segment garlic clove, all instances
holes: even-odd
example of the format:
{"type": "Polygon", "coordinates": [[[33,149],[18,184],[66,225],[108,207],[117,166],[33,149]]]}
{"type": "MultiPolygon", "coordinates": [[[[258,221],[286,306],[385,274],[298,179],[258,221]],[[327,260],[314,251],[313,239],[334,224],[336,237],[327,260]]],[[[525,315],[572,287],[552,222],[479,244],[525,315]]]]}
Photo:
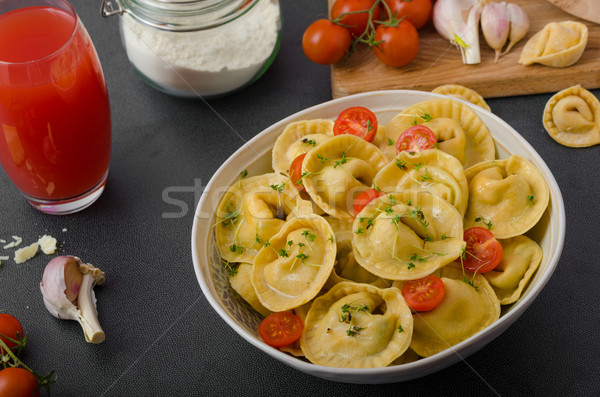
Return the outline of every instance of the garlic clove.
{"type": "Polygon", "coordinates": [[[518,5],[513,3],[509,3],[506,8],[507,8],[510,24],[509,42],[507,47],[503,54],[505,54],[510,51],[511,48],[522,39],[523,39],[528,32],[530,24],[528,16],[522,8],[518,5]]]}
{"type": "Polygon", "coordinates": [[[105,335],[99,323],[96,307],[96,301],[93,288],[96,284],[102,284],[105,279],[104,274],[100,269],[88,264],[83,264],[79,257],[69,256],[60,256],[51,260],[45,268],[40,287],[43,297],[44,304],[51,314],[60,319],[68,319],[78,321],[83,329],[86,340],[91,343],[99,343],[105,340],[105,335]]]}
{"type": "Polygon", "coordinates": [[[481,28],[485,39],[487,43],[495,52],[495,57],[494,62],[497,62],[501,54],[501,51],[509,36],[510,25],[508,9],[505,2],[493,3],[486,4],[483,8],[481,18],[481,28]]]}

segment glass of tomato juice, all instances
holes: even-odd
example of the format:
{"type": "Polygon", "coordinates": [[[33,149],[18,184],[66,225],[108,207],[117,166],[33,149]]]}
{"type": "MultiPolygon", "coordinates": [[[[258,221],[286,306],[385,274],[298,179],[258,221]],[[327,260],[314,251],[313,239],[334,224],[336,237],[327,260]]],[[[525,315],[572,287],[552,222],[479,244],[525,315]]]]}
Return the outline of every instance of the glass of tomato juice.
{"type": "Polygon", "coordinates": [[[46,213],[55,214],[68,214],[84,209],[95,201],[104,189],[109,167],[111,140],[111,124],[108,94],[101,66],[96,51],[86,30],[73,7],[66,0],[0,0],[0,162],[8,177],[34,207],[46,213]]]}

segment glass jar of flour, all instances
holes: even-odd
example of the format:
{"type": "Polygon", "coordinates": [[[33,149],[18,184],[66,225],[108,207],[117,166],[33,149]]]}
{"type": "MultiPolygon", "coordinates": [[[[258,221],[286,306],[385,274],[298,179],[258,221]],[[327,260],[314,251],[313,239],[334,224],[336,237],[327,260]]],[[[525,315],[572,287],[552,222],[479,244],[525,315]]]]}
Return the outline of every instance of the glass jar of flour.
{"type": "Polygon", "coordinates": [[[102,16],[120,14],[120,30],[122,42],[131,64],[147,83],[161,91],[180,97],[210,97],[230,93],[251,84],[265,72],[273,61],[278,51],[281,37],[281,12],[278,0],[103,0],[102,16]]]}

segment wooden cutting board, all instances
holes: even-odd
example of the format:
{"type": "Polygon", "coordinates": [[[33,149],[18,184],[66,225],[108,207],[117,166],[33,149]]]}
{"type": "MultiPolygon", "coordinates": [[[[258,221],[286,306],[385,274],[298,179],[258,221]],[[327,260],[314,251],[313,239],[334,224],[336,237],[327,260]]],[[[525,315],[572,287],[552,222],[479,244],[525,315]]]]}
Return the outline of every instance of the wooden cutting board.
{"type": "Polygon", "coordinates": [[[600,3],[596,0],[546,0],[548,1],[564,11],[573,15],[591,22],[600,23],[600,3]]]}
{"type": "Polygon", "coordinates": [[[335,98],[368,91],[396,89],[411,89],[429,91],[442,84],[460,84],[473,89],[485,97],[497,97],[543,93],[553,93],[574,85],[579,84],[588,89],[600,88],[600,25],[580,19],[567,13],[545,0],[510,0],[522,7],[530,18],[530,29],[526,37],[522,40],[507,54],[494,64],[494,53],[480,33],[481,63],[476,65],[464,65],[459,51],[437,33],[431,22],[420,31],[420,46],[418,55],[412,62],[402,68],[392,68],[385,65],[377,59],[370,48],[361,45],[349,60],[331,66],[332,95],[335,98]],[[585,23],[589,30],[588,44],[582,58],[575,64],[567,68],[556,68],[540,65],[525,66],[518,64],[519,56],[526,41],[548,23],[566,20],[572,20],[585,23]]]}

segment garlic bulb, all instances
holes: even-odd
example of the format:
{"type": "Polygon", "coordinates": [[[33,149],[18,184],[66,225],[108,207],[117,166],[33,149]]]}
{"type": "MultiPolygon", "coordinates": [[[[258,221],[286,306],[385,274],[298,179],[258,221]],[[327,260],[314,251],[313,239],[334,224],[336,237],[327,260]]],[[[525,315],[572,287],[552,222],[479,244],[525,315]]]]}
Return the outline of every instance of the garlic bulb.
{"type": "Polygon", "coordinates": [[[102,343],[105,339],[105,335],[99,323],[96,307],[96,301],[93,288],[96,284],[101,285],[105,279],[104,273],[99,269],[89,264],[85,264],[76,256],[58,256],[51,260],[46,266],[40,286],[45,306],[52,315],[60,319],[68,319],[78,321],[82,327],[87,342],[94,343],[102,343]]]}
{"type": "Polygon", "coordinates": [[[495,52],[495,57],[494,62],[496,63],[501,55],[501,51],[505,44],[509,36],[510,25],[509,18],[509,14],[505,2],[499,3],[489,3],[483,7],[481,18],[481,26],[482,32],[487,43],[495,52]]]}
{"type": "Polygon", "coordinates": [[[435,4],[433,10],[433,20],[434,26],[440,35],[448,40],[453,44],[457,45],[461,52],[464,64],[475,64],[480,63],[479,32],[479,24],[482,8],[489,0],[438,0],[435,4]]]}
{"type": "Polygon", "coordinates": [[[529,19],[527,15],[521,7],[516,4],[508,3],[506,7],[508,11],[508,13],[510,24],[509,43],[506,49],[503,54],[505,54],[518,42],[525,37],[529,30],[529,19]]]}

